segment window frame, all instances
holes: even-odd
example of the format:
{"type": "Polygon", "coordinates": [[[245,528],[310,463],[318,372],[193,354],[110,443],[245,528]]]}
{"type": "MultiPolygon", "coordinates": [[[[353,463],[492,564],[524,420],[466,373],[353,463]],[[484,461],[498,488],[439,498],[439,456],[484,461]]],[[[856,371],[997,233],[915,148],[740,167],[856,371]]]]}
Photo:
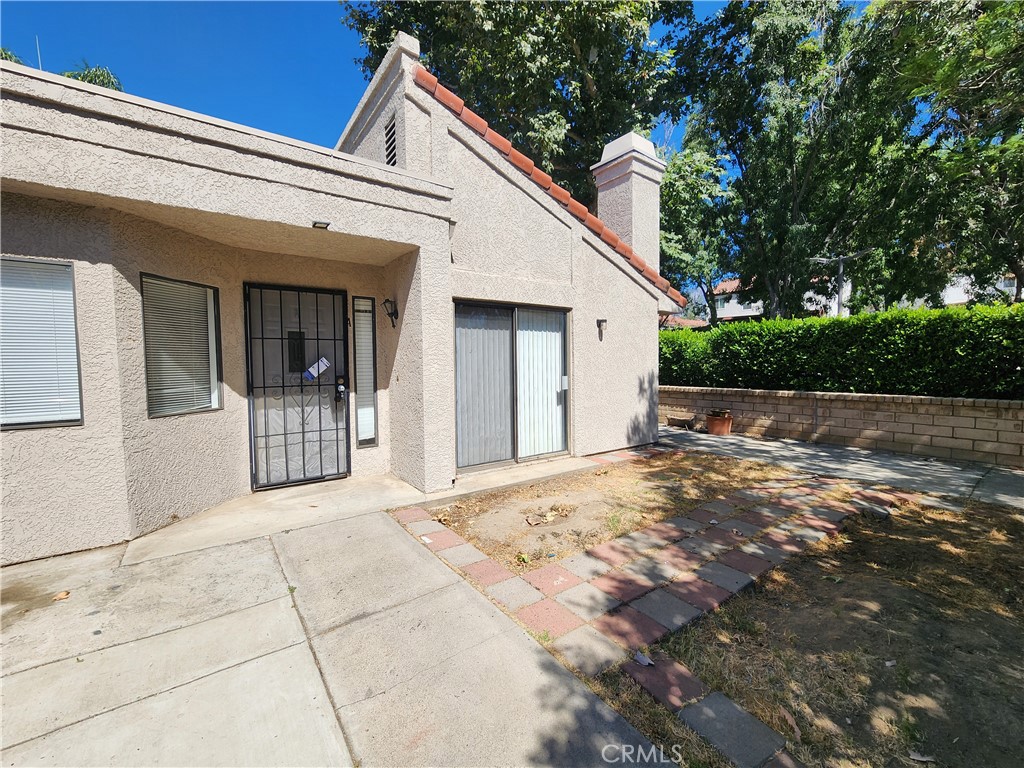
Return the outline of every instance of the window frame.
{"type": "Polygon", "coordinates": [[[361,439],[359,435],[359,420],[358,407],[353,397],[353,407],[355,411],[355,443],[356,449],[369,448],[379,446],[379,413],[377,363],[377,324],[376,301],[374,297],[352,295],[352,370],[351,381],[353,393],[358,394],[358,376],[357,337],[355,325],[356,313],[356,300],[362,300],[370,302],[372,345],[372,356],[373,364],[372,369],[374,428],[374,438],[361,439]]]}
{"type": "Polygon", "coordinates": [[[145,272],[140,272],[139,288],[140,298],[140,315],[142,331],[142,344],[147,413],[147,419],[159,419],[194,414],[214,412],[224,410],[221,324],[220,315],[219,289],[215,286],[192,281],[145,272]],[[216,387],[211,389],[211,394],[216,393],[217,404],[204,407],[168,413],[152,414],[149,395],[149,372],[146,351],[145,316],[145,290],[144,286],[146,279],[188,285],[211,291],[213,308],[212,329],[215,355],[216,387]]]}
{"type": "Polygon", "coordinates": [[[78,302],[77,289],[76,271],[74,262],[58,259],[38,258],[40,259],[3,255],[0,259],[0,270],[4,261],[13,261],[34,264],[58,265],[68,267],[71,274],[72,317],[74,325],[75,353],[76,369],[78,385],[79,413],[78,419],[62,419],[46,421],[19,423],[0,423],[0,431],[8,431],[62,427],[85,426],[85,413],[84,392],[82,378],[81,349],[77,307],[78,302]]]}

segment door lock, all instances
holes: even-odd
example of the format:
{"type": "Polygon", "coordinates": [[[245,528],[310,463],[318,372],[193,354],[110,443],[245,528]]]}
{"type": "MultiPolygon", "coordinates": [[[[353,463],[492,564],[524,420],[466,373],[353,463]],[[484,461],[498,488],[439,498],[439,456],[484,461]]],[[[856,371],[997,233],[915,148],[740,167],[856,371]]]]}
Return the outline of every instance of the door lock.
{"type": "Polygon", "coordinates": [[[340,376],[336,378],[335,402],[340,403],[344,401],[346,393],[345,381],[344,377],[340,376]]]}

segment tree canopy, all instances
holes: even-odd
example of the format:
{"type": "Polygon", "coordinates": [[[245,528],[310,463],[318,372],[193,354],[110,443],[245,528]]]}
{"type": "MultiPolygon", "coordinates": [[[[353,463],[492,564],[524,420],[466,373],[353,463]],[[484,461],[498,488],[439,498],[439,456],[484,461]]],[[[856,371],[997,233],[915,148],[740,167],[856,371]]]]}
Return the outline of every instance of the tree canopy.
{"type": "Polygon", "coordinates": [[[662,4],[651,0],[592,3],[579,0],[553,3],[388,1],[346,4],[345,23],[360,34],[368,53],[357,61],[368,77],[376,70],[398,30],[418,38],[425,65],[496,129],[583,202],[591,205],[595,192],[589,167],[598,162],[605,143],[632,130],[649,133],[664,108],[670,63],[666,47],[650,39],[654,23],[687,19],[690,4],[662,4]]]}
{"type": "Polygon", "coordinates": [[[863,13],[840,0],[771,0],[759,3],[733,3],[706,20],[687,24],[674,58],[677,95],[689,137],[697,137],[726,168],[715,204],[723,213],[712,220],[725,229],[706,229],[707,212],[680,202],[670,186],[663,191],[666,233],[665,261],[697,285],[708,272],[707,252],[691,245],[685,261],[669,247],[680,226],[727,238],[717,267],[739,275],[751,296],[763,300],[767,317],[790,316],[803,312],[807,293],[831,296],[838,290],[835,262],[844,257],[854,287],[849,306],[883,308],[901,300],[920,298],[936,303],[951,277],[962,273],[986,288],[1008,270],[1018,277],[1016,299],[1024,282],[1022,259],[1022,70],[1024,59],[1024,4],[974,2],[918,3],[878,0],[863,13]]]}

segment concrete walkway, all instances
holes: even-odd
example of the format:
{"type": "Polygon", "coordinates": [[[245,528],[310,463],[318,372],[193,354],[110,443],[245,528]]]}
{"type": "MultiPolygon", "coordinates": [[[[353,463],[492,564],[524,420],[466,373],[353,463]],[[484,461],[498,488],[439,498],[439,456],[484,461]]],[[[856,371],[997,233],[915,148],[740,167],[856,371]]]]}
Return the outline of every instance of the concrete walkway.
{"type": "Polygon", "coordinates": [[[740,459],[754,460],[815,474],[821,474],[927,493],[960,497],[1009,506],[1024,507],[1024,471],[977,464],[953,463],[902,454],[791,440],[762,440],[735,435],[720,437],[669,427],[661,427],[659,441],[684,449],[708,452],[740,459]]]}
{"type": "Polygon", "coordinates": [[[526,632],[413,539],[389,515],[375,511],[342,520],[123,566],[124,545],[9,567],[3,570],[3,765],[402,765],[598,765],[605,745],[649,746],[647,741],[550,656],[526,632]]]}
{"type": "MultiPolygon", "coordinates": [[[[4,765],[436,765],[599,765],[605,745],[648,747],[647,742],[494,605],[423,547],[380,509],[441,501],[462,494],[593,468],[604,460],[567,458],[468,476],[449,492],[427,496],[392,478],[350,480],[245,497],[124,545],[7,567],[2,572],[2,758],[4,765]]],[[[1024,507],[1024,473],[827,446],[711,437],[667,429],[661,440],[680,447],[766,461],[810,472],[1024,507]]]]}

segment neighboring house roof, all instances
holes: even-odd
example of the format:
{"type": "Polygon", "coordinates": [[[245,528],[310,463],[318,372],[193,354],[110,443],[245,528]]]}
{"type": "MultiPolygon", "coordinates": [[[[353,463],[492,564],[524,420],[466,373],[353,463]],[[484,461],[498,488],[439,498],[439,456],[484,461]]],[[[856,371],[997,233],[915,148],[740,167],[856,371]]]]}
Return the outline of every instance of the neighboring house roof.
{"type": "Polygon", "coordinates": [[[722,280],[714,287],[713,292],[714,295],[720,295],[736,293],[741,290],[741,281],[737,278],[722,280]]]}
{"type": "Polygon", "coordinates": [[[669,328],[689,328],[696,329],[708,327],[709,323],[704,320],[693,318],[685,318],[674,315],[667,315],[662,322],[662,327],[669,328]]]}
{"type": "Polygon", "coordinates": [[[438,83],[438,79],[421,65],[416,65],[414,69],[415,82],[479,135],[523,173],[625,259],[643,277],[680,307],[686,306],[687,299],[663,277],[635,253],[631,246],[624,242],[583,204],[573,198],[569,192],[553,182],[551,176],[539,169],[531,159],[512,147],[510,141],[490,128],[485,120],[466,107],[462,99],[438,83]]]}

